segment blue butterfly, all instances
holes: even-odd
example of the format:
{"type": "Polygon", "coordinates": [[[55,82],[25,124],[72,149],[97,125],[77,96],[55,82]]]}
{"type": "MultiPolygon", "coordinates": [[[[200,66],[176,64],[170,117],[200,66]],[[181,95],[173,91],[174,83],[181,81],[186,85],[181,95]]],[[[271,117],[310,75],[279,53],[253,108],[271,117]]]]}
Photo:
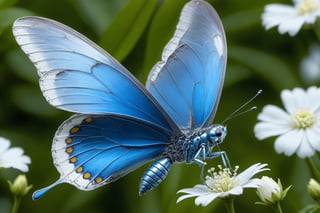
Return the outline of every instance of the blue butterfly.
{"type": "Polygon", "coordinates": [[[23,17],[16,20],[13,26],[13,33],[18,43],[34,64],[40,77],[40,85],[43,95],[50,104],[61,109],[77,113],[65,121],[58,129],[53,139],[52,152],[54,163],[61,176],[55,183],[34,193],[32,198],[37,199],[56,185],[67,182],[82,190],[91,190],[114,181],[152,160],[155,160],[145,172],[142,178],[139,193],[141,195],[157,186],[165,179],[171,166],[175,162],[197,163],[203,168],[207,158],[221,157],[224,163],[228,161],[224,151],[213,152],[212,148],[223,141],[227,133],[226,127],[222,125],[212,125],[219,101],[224,79],[227,55],[225,34],[220,18],[211,5],[202,0],[192,0],[184,6],[173,37],[164,48],[161,61],[155,64],[150,73],[145,88],[137,79],[109,54],[81,34],[62,24],[49,19],[38,17],[23,17]]]}

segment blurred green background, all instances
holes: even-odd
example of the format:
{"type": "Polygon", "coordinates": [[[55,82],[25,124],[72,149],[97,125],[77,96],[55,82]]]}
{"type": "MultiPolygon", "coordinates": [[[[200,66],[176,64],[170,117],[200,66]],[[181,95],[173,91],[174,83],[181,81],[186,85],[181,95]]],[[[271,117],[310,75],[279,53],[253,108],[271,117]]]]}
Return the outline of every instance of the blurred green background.
{"type": "MultiPolygon", "coordinates": [[[[61,111],[49,105],[43,97],[39,88],[36,70],[14,41],[11,30],[11,25],[16,18],[27,15],[44,16],[61,22],[75,29],[96,42],[116,58],[139,79],[144,82],[149,71],[153,64],[160,59],[162,49],[173,34],[181,9],[187,0],[54,0],[0,0],[0,135],[9,138],[14,146],[21,146],[32,159],[30,170],[27,174],[28,180],[34,186],[33,190],[46,186],[60,177],[53,164],[51,154],[51,142],[57,127],[72,114],[61,111]]],[[[274,178],[281,178],[283,186],[293,185],[283,205],[284,212],[295,212],[312,201],[300,194],[307,194],[306,186],[309,175],[304,161],[295,157],[287,157],[276,154],[273,148],[273,140],[259,141],[254,137],[253,130],[258,113],[265,104],[280,104],[280,90],[287,88],[310,86],[302,81],[299,72],[299,64],[303,56],[307,55],[309,46],[316,40],[311,30],[302,31],[295,37],[280,34],[274,29],[267,31],[261,26],[261,14],[265,5],[276,1],[228,0],[211,0],[210,2],[220,15],[225,28],[228,46],[228,58],[227,71],[224,88],[215,121],[220,122],[261,88],[264,92],[253,102],[259,109],[228,122],[228,136],[220,148],[226,151],[233,165],[240,165],[240,171],[257,162],[268,163],[271,170],[263,173],[274,178]]],[[[218,200],[206,207],[194,206],[194,200],[190,199],[176,204],[178,190],[200,183],[199,176],[200,168],[196,165],[177,164],[173,166],[167,178],[159,187],[142,197],[138,197],[138,186],[146,165],[114,183],[102,187],[93,191],[83,192],[65,183],[55,188],[38,201],[32,201],[30,192],[23,200],[20,212],[34,213],[43,212],[77,213],[128,212],[142,213],[179,212],[225,212],[223,204],[218,200]]],[[[12,199],[6,180],[13,180],[19,172],[9,169],[0,172],[0,213],[10,212],[12,199]]],[[[235,206],[237,212],[270,212],[269,208],[254,204],[258,199],[254,190],[247,189],[243,196],[236,197],[235,206]]],[[[221,162],[219,158],[209,161],[209,166],[213,166],[221,162]]],[[[290,0],[277,2],[292,4],[290,0]]]]}

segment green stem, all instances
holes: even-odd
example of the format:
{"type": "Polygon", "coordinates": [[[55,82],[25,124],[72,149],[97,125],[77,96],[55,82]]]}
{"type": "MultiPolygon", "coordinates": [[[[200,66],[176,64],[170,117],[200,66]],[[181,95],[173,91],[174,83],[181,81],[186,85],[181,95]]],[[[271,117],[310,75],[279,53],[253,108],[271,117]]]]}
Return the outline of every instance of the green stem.
{"type": "Polygon", "coordinates": [[[312,158],[306,158],[307,163],[312,176],[314,178],[319,182],[320,182],[320,172],[313,161],[312,158]]]}
{"type": "Polygon", "coordinates": [[[320,22],[318,19],[315,23],[313,28],[318,39],[320,40],[320,22]]]}
{"type": "Polygon", "coordinates": [[[278,213],[283,213],[279,200],[278,203],[277,201],[275,205],[273,205],[274,209],[275,212],[278,213]]]}
{"type": "Polygon", "coordinates": [[[14,201],[11,213],[18,213],[18,211],[21,201],[21,197],[19,196],[14,196],[14,201]]]}
{"type": "Polygon", "coordinates": [[[228,199],[224,199],[224,202],[228,213],[235,213],[234,206],[234,202],[233,198],[226,198],[228,199]]]}

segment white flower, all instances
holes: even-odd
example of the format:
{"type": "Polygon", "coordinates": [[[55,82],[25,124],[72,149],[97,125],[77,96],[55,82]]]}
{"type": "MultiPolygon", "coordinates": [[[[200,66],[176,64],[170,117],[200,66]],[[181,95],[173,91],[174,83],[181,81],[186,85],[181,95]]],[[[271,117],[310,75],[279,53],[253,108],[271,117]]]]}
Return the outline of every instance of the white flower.
{"type": "Polygon", "coordinates": [[[319,44],[315,44],[310,47],[309,54],[305,57],[303,59],[300,64],[300,70],[301,76],[304,80],[305,82],[310,83],[315,83],[320,81],[320,46],[319,44]]]}
{"type": "Polygon", "coordinates": [[[270,205],[274,204],[282,200],[283,200],[291,186],[290,186],[284,190],[280,181],[279,179],[277,184],[272,178],[265,176],[264,175],[261,179],[261,183],[257,189],[257,194],[261,200],[263,202],[258,204],[270,205]]]}
{"type": "Polygon", "coordinates": [[[281,93],[281,98],[286,110],[285,111],[278,107],[273,105],[268,105],[264,107],[262,111],[258,116],[259,121],[254,128],[255,135],[259,140],[274,136],[279,136],[275,141],[275,150],[279,153],[283,153],[289,157],[295,153],[302,158],[313,156],[315,152],[320,150],[320,124],[319,120],[320,116],[320,89],[315,87],[309,87],[306,91],[300,88],[296,88],[291,91],[289,90],[283,90],[281,93]]]}
{"type": "Polygon", "coordinates": [[[31,160],[29,156],[23,155],[23,149],[18,147],[9,148],[10,146],[10,142],[7,138],[0,137],[0,168],[14,168],[19,170],[23,172],[27,172],[29,170],[27,164],[31,164],[31,160]]]}
{"type": "Polygon", "coordinates": [[[187,193],[178,198],[177,203],[187,198],[196,197],[195,204],[198,205],[206,206],[210,203],[217,198],[224,198],[229,197],[235,195],[241,195],[244,188],[257,188],[262,180],[255,178],[251,179],[254,175],[260,172],[269,169],[265,168],[268,164],[263,164],[257,163],[248,168],[240,174],[236,174],[238,167],[235,167],[235,170],[233,172],[228,168],[223,168],[219,165],[218,167],[220,171],[215,173],[214,168],[208,170],[210,175],[206,177],[206,180],[204,185],[199,184],[194,186],[193,188],[186,188],[178,191],[178,193],[187,193]]]}
{"type": "Polygon", "coordinates": [[[320,0],[294,0],[294,6],[287,5],[283,4],[270,4],[265,6],[264,11],[262,15],[262,22],[267,30],[273,27],[278,26],[278,30],[281,35],[287,32],[292,36],[296,35],[301,28],[305,24],[313,24],[317,19],[320,15],[320,0]]]}
{"type": "Polygon", "coordinates": [[[309,194],[314,200],[319,202],[320,200],[320,184],[315,180],[311,178],[308,183],[307,187],[309,194]]]}

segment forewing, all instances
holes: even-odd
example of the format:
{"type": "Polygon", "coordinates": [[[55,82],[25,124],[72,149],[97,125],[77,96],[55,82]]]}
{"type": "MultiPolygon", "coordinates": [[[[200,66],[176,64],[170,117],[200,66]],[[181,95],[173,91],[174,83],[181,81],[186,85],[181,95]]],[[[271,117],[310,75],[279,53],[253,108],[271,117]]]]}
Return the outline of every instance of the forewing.
{"type": "Polygon", "coordinates": [[[171,129],[177,128],[164,111],[144,87],[119,63],[111,56],[87,38],[70,28],[55,21],[39,17],[24,17],[15,21],[13,28],[13,33],[18,43],[37,68],[40,79],[40,86],[43,94],[49,103],[61,109],[79,113],[98,114],[104,113],[125,115],[152,122],[158,125],[171,129]]]}
{"type": "Polygon", "coordinates": [[[114,181],[147,162],[161,155],[164,151],[170,140],[171,133],[164,129],[146,122],[134,119],[130,117],[114,116],[80,115],[75,115],[62,124],[58,130],[54,139],[52,151],[54,163],[61,175],[61,182],[67,182],[83,190],[90,190],[114,181]]]}
{"type": "Polygon", "coordinates": [[[180,19],[173,37],[166,46],[162,55],[162,60],[155,65],[149,74],[146,87],[181,129],[190,132],[194,128],[206,126],[211,124],[215,115],[220,97],[224,80],[227,52],[225,34],[220,18],[214,9],[207,2],[200,0],[194,0],[185,5],[181,14],[180,19]]]}

